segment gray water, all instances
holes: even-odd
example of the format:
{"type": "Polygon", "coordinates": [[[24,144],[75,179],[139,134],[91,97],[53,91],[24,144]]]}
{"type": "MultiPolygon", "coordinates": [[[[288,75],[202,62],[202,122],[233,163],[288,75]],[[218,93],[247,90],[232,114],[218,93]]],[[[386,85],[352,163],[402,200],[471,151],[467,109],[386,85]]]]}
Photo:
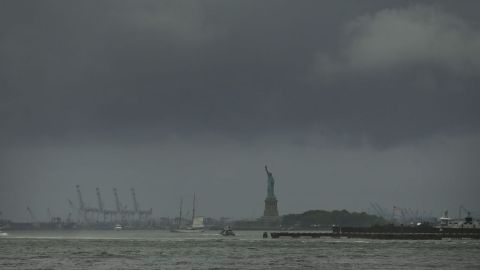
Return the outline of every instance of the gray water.
{"type": "Polygon", "coordinates": [[[277,239],[262,239],[262,232],[250,232],[238,231],[236,237],[224,237],[210,231],[200,234],[178,234],[162,231],[62,231],[36,232],[9,232],[9,235],[0,237],[0,269],[187,269],[363,269],[480,269],[480,240],[393,241],[385,240],[339,239],[291,239],[287,238],[277,239]]]}

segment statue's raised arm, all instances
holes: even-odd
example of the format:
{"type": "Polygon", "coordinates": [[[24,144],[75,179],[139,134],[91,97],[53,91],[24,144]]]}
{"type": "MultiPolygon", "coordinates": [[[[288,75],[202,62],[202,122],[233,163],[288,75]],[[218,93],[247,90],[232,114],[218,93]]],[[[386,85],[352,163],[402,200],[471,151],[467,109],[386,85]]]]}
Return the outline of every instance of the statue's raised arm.
{"type": "Polygon", "coordinates": [[[274,187],[275,181],[271,172],[269,172],[267,166],[265,166],[265,168],[267,175],[267,197],[270,198],[275,198],[274,191],[274,187]]]}

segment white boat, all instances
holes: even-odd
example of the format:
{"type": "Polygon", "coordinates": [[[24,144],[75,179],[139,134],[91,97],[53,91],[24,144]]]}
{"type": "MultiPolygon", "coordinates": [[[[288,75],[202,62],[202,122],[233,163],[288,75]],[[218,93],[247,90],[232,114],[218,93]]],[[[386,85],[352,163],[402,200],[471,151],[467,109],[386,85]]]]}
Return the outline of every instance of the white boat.
{"type": "Polygon", "coordinates": [[[123,228],[124,227],[120,224],[116,224],[113,229],[116,230],[122,230],[123,228]]]}
{"type": "Polygon", "coordinates": [[[192,224],[190,225],[186,225],[182,224],[182,207],[183,201],[181,198],[180,204],[180,208],[179,221],[177,227],[172,229],[171,232],[180,233],[195,233],[204,232],[205,227],[204,224],[204,218],[202,217],[196,217],[195,214],[195,193],[193,199],[192,220],[192,224]]]}
{"type": "Polygon", "coordinates": [[[470,212],[468,212],[466,217],[463,219],[457,219],[449,218],[448,215],[448,211],[445,211],[444,215],[439,219],[440,221],[439,228],[452,228],[457,229],[468,228],[479,229],[480,227],[480,223],[478,220],[474,220],[472,217],[470,212]]]}
{"type": "Polygon", "coordinates": [[[3,236],[8,236],[8,233],[1,231],[0,232],[0,237],[3,236]]]}

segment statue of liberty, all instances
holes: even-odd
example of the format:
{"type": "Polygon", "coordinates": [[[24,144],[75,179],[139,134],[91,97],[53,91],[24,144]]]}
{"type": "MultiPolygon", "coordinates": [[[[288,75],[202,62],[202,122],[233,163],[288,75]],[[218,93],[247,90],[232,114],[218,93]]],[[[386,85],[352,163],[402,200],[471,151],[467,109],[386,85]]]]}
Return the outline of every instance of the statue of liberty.
{"type": "Polygon", "coordinates": [[[267,167],[265,164],[265,168],[267,175],[268,179],[267,180],[267,199],[275,199],[274,189],[275,181],[271,172],[269,172],[267,167]]]}

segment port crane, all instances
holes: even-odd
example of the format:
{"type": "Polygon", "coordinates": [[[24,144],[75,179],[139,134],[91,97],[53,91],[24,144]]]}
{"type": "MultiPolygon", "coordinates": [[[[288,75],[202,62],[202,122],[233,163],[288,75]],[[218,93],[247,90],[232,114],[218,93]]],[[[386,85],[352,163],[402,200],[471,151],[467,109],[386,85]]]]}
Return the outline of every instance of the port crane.
{"type": "Polygon", "coordinates": [[[116,188],[113,188],[114,195],[115,199],[115,203],[117,212],[116,213],[116,217],[117,221],[125,222],[126,221],[126,217],[128,213],[128,212],[125,205],[125,207],[123,207],[120,201],[118,193],[116,188]],[[118,220],[118,216],[120,216],[120,220],[118,220]]]}
{"type": "Polygon", "coordinates": [[[26,208],[29,215],[32,223],[37,223],[38,221],[35,215],[29,206],[26,207],[28,208],[26,208]]]}
{"type": "Polygon", "coordinates": [[[459,205],[458,219],[461,219],[462,217],[462,213],[464,213],[468,216],[472,215],[473,213],[467,209],[462,205],[459,205]]]}
{"type": "Polygon", "coordinates": [[[76,190],[79,203],[79,213],[83,220],[86,222],[88,221],[87,218],[87,214],[85,210],[85,206],[82,195],[80,190],[80,186],[78,185],[76,185],[76,190]]]}
{"type": "Polygon", "coordinates": [[[140,206],[136,197],[135,189],[133,188],[131,188],[131,193],[134,209],[133,215],[134,217],[137,216],[139,221],[145,220],[149,215],[150,217],[152,213],[152,209],[146,210],[141,210],[140,206]]]}
{"type": "Polygon", "coordinates": [[[48,222],[52,221],[52,214],[49,207],[48,209],[47,207],[47,220],[48,222]]]}
{"type": "Polygon", "coordinates": [[[138,201],[137,201],[135,192],[134,188],[131,188],[131,193],[134,209],[135,214],[139,215],[139,206],[138,201]]]}
{"type": "Polygon", "coordinates": [[[141,210],[134,187],[130,189],[133,205],[133,210],[129,210],[126,205],[122,204],[118,193],[117,188],[113,188],[114,202],[115,208],[111,210],[107,209],[99,187],[95,188],[96,194],[96,207],[89,207],[85,201],[79,185],[76,185],[76,191],[78,199],[78,207],[69,199],[67,199],[69,206],[71,209],[71,213],[77,213],[78,215],[77,221],[89,226],[95,226],[99,225],[104,226],[113,226],[112,223],[120,223],[119,222],[137,226],[146,226],[145,222],[150,220],[152,213],[152,209],[146,210],[141,210]]]}
{"type": "Polygon", "coordinates": [[[97,218],[97,223],[100,215],[103,216],[103,222],[107,221],[106,220],[107,211],[105,211],[104,207],[104,203],[101,196],[100,190],[97,186],[96,191],[97,201],[98,205],[97,218]]]}
{"type": "Polygon", "coordinates": [[[377,203],[375,202],[370,202],[370,204],[371,208],[375,211],[378,216],[383,218],[386,219],[387,219],[388,215],[386,214],[384,209],[377,203]]]}
{"type": "MultiPolygon", "coordinates": [[[[81,216],[80,209],[78,209],[70,199],[67,199],[69,206],[73,212],[77,213],[77,216],[76,221],[79,222],[81,216]]],[[[71,217],[71,212],[70,215],[71,217]]]]}

